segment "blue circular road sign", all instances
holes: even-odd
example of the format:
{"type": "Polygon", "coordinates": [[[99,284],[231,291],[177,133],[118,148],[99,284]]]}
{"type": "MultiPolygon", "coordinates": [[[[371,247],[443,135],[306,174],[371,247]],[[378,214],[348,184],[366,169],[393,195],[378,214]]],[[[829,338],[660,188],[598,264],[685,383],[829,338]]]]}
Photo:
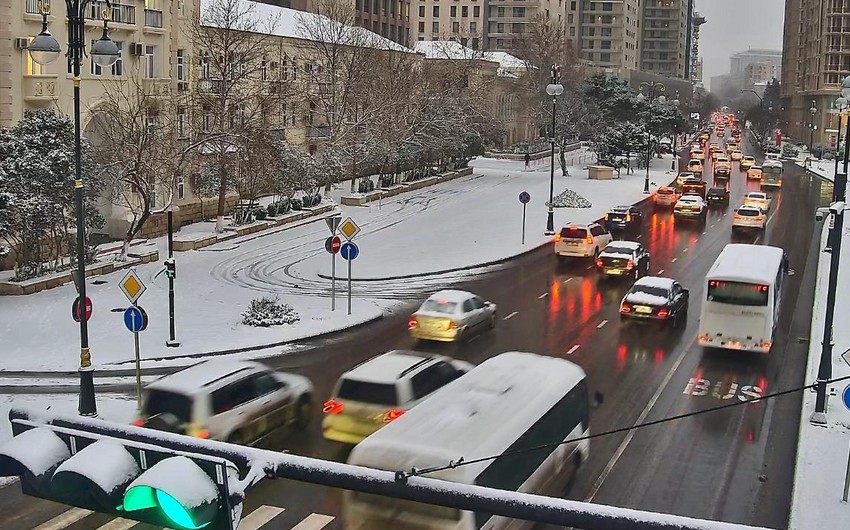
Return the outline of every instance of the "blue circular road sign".
{"type": "Polygon", "coordinates": [[[148,317],[145,311],[140,306],[131,306],[126,309],[123,314],[125,327],[130,331],[135,333],[145,330],[148,324],[148,317]]]}
{"type": "Polygon", "coordinates": [[[529,193],[525,191],[524,191],[519,194],[519,200],[522,204],[526,204],[530,201],[531,197],[529,193]]]}
{"type": "Polygon", "coordinates": [[[355,243],[351,242],[347,242],[342,245],[340,249],[340,253],[344,259],[351,261],[355,259],[359,254],[359,249],[355,243]]]}
{"type": "Polygon", "coordinates": [[[848,384],[845,388],[842,394],[842,401],[845,406],[849,409],[850,409],[850,384],[848,384]]]}

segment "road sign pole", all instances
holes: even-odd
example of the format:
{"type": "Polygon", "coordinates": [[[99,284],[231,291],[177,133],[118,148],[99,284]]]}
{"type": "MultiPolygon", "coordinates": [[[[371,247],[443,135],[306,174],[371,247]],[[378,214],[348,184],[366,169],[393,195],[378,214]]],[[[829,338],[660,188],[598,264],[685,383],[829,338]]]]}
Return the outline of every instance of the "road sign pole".
{"type": "Polygon", "coordinates": [[[332,263],[331,277],[332,281],[331,288],[332,300],[331,307],[332,311],[335,311],[335,274],[336,266],[335,268],[336,258],[336,253],[331,253],[332,263]]]}
{"type": "Polygon", "coordinates": [[[525,242],[526,222],[526,208],[527,204],[523,203],[522,224],[522,243],[524,246],[525,242]]]}
{"type": "MultiPolygon", "coordinates": [[[[169,308],[169,340],[165,342],[167,347],[179,347],[180,345],[176,338],[175,311],[174,274],[169,274],[168,278],[169,288],[168,296],[169,308]]],[[[167,212],[167,228],[168,258],[173,260],[173,212],[170,206],[167,212]]]]}
{"type": "Polygon", "coordinates": [[[135,356],[136,382],[137,410],[142,411],[141,383],[140,362],[140,351],[139,332],[135,330],[134,334],[135,356]]]}
{"type": "Polygon", "coordinates": [[[351,293],[352,286],[351,277],[352,259],[347,259],[348,263],[348,290],[347,288],[348,294],[347,307],[348,315],[351,315],[352,309],[351,311],[351,307],[352,291],[351,293]]]}

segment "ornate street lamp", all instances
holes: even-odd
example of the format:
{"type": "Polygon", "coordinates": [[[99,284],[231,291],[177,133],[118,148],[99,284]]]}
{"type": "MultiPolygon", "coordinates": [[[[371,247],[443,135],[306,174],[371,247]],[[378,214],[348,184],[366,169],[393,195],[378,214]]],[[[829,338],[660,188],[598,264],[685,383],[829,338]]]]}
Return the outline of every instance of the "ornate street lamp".
{"type": "MultiPolygon", "coordinates": [[[[66,54],[73,73],[74,126],[75,130],[75,196],[77,239],[77,284],[79,292],[80,316],[80,390],[78,411],[81,415],[92,416],[97,415],[87,324],[84,308],[86,297],[85,270],[85,227],[81,157],[80,78],[81,65],[85,50],[85,16],[90,0],[65,0],[67,13],[69,49],[66,54]]],[[[28,44],[28,51],[33,61],[43,66],[57,59],[61,51],[59,43],[48,31],[47,22],[50,6],[49,2],[38,2],[43,19],[42,31],[28,44]]],[[[120,57],[121,52],[116,43],[109,38],[107,24],[111,16],[111,3],[106,0],[107,8],[102,12],[103,30],[101,38],[92,44],[89,54],[94,62],[102,67],[108,67],[114,64],[120,57]]]]}
{"type": "Polygon", "coordinates": [[[557,97],[563,94],[564,88],[560,83],[560,67],[557,65],[551,65],[551,82],[546,86],[546,94],[552,97],[552,124],[550,142],[551,140],[551,154],[550,159],[551,163],[550,172],[550,183],[547,222],[545,235],[554,235],[554,178],[555,156],[556,130],[556,113],[557,97]]]}
{"type": "MultiPolygon", "coordinates": [[[[652,102],[665,103],[667,98],[661,94],[666,91],[666,87],[661,82],[643,82],[639,84],[639,93],[637,97],[638,101],[642,102],[646,101],[648,103],[650,122],[652,115],[652,102]],[[648,97],[643,95],[644,90],[648,92],[648,97]],[[659,94],[658,97],[655,96],[657,90],[659,94]]],[[[647,124],[648,138],[645,181],[644,186],[644,193],[649,195],[650,171],[649,167],[651,159],[652,136],[650,124],[647,124]]]]}

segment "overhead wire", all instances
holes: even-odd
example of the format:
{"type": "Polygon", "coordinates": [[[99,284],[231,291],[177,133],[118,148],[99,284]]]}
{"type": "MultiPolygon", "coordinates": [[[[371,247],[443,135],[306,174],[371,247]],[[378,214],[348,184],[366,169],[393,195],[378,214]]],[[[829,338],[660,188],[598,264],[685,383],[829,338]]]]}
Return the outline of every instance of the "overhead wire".
{"type": "Polygon", "coordinates": [[[569,444],[617,434],[714,412],[730,408],[758,402],[814,388],[821,384],[826,385],[850,380],[850,375],[767,394],[756,398],[740,399],[736,402],[719,405],[705,409],[690,412],[610,430],[553,443],[542,444],[526,448],[516,449],[499,454],[467,460],[463,456],[444,465],[422,468],[412,468],[408,471],[396,471],[396,480],[403,481],[409,478],[494,460],[498,458],[530,453],[546,449],[553,449],[565,444],[569,444]]]}

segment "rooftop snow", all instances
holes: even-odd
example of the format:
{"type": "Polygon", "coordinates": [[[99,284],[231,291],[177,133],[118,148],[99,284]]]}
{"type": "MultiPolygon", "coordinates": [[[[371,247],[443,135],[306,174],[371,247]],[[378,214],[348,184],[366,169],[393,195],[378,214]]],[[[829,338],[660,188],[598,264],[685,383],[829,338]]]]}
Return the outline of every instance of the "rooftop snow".
{"type": "Polygon", "coordinates": [[[665,289],[669,290],[673,286],[674,280],[669,278],[656,276],[646,276],[637,280],[634,285],[639,286],[656,287],[665,289]]]}
{"type": "Polygon", "coordinates": [[[164,377],[148,385],[148,387],[163,390],[172,390],[184,393],[191,393],[213,381],[230,376],[238,372],[265,368],[262,364],[248,361],[220,360],[212,360],[199,363],[164,377]]]}
{"type": "Polygon", "coordinates": [[[517,69],[524,69],[526,66],[525,62],[520,59],[505,52],[485,52],[466,47],[455,41],[439,40],[441,41],[416,41],[414,49],[417,53],[423,54],[430,59],[458,59],[471,60],[475,59],[498,63],[500,67],[508,70],[517,69]]]}
{"type": "Polygon", "coordinates": [[[397,350],[382,354],[358,365],[346,374],[345,377],[362,381],[394,383],[399,377],[402,372],[427,358],[427,356],[414,352],[410,352],[397,350]]]}
{"type": "Polygon", "coordinates": [[[783,248],[764,245],[738,244],[727,244],[707,274],[707,279],[724,279],[729,281],[758,282],[771,283],[776,279],[777,270],[784,254],[783,248]]]}

